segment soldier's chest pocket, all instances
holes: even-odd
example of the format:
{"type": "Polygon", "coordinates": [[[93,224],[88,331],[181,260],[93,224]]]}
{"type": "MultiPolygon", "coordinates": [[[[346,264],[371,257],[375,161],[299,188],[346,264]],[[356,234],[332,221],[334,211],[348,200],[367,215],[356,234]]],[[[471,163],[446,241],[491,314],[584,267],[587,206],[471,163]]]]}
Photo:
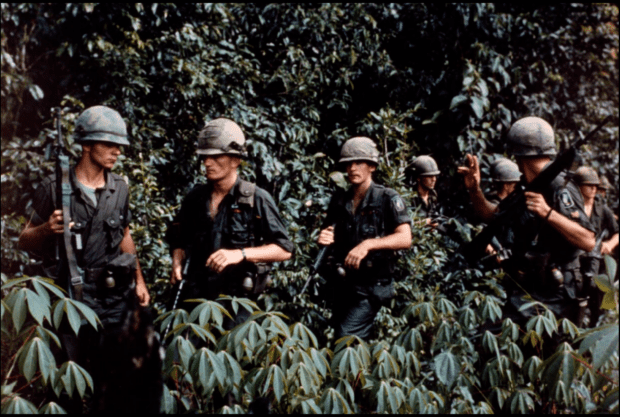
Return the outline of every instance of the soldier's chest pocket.
{"type": "Polygon", "coordinates": [[[104,232],[106,237],[107,245],[107,249],[111,250],[115,250],[120,244],[123,239],[124,235],[124,216],[119,213],[114,213],[104,221],[104,232]]]}
{"type": "Polygon", "coordinates": [[[369,208],[364,210],[361,214],[361,222],[359,231],[362,238],[373,238],[379,236],[380,232],[379,227],[380,222],[379,216],[380,214],[378,210],[373,208],[369,208]]]}
{"type": "Polygon", "coordinates": [[[230,216],[228,228],[228,239],[231,246],[238,248],[249,247],[251,238],[250,225],[252,220],[250,213],[240,209],[233,208],[230,216]]]}

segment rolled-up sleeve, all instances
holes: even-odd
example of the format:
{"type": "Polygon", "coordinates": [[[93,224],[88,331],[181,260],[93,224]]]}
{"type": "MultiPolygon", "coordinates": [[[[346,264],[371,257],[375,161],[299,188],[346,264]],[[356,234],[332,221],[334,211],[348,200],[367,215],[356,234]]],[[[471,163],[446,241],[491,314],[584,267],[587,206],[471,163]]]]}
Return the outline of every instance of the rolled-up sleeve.
{"type": "Polygon", "coordinates": [[[255,196],[256,211],[260,227],[260,240],[262,245],[271,244],[276,244],[291,254],[295,247],[289,238],[284,224],[280,216],[274,199],[264,190],[257,186],[255,196]]]}

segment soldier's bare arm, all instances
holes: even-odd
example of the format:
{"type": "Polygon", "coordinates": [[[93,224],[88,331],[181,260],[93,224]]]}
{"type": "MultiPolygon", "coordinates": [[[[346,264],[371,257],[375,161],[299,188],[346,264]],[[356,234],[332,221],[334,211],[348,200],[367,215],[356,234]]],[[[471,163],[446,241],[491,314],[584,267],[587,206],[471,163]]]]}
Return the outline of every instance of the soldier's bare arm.
{"type": "Polygon", "coordinates": [[[412,238],[410,225],[405,223],[398,226],[392,234],[380,238],[368,239],[362,242],[350,251],[345,259],[345,267],[358,269],[362,260],[367,256],[370,251],[383,249],[396,250],[406,249],[410,248],[412,238]]]}
{"type": "Polygon", "coordinates": [[[49,236],[56,234],[63,234],[63,221],[62,210],[55,210],[49,217],[48,221],[38,226],[33,226],[31,222],[27,223],[18,240],[18,248],[29,251],[35,251],[39,250],[49,236]]]}
{"type": "Polygon", "coordinates": [[[172,256],[172,271],[171,282],[173,285],[183,280],[182,272],[183,266],[183,261],[185,258],[185,250],[181,249],[182,248],[174,249],[172,256]]]}
{"type": "MultiPolygon", "coordinates": [[[[136,287],[136,294],[138,297],[141,306],[145,306],[149,304],[150,300],[150,295],[146,286],[142,273],[140,266],[139,260],[136,255],[136,269],[135,273],[136,287]]],[[[123,239],[120,244],[121,253],[129,253],[137,255],[137,251],[130,232],[129,227],[126,227],[124,231],[124,235],[123,239]]]]}
{"type": "Polygon", "coordinates": [[[591,251],[594,247],[596,243],[595,238],[595,233],[589,230],[577,223],[564,216],[549,206],[542,195],[534,192],[525,192],[527,208],[539,216],[546,219],[546,221],[574,246],[587,252],[591,251]]]}
{"type": "Polygon", "coordinates": [[[482,220],[487,221],[491,219],[493,215],[497,210],[497,206],[491,203],[485,198],[480,186],[481,176],[477,157],[467,154],[466,156],[467,162],[467,166],[463,167],[458,167],[457,172],[463,176],[466,188],[468,189],[470,197],[476,213],[482,220]]]}
{"type": "Polygon", "coordinates": [[[245,256],[247,261],[255,263],[262,262],[267,262],[267,263],[284,261],[290,259],[291,253],[282,248],[276,244],[268,244],[262,246],[244,248],[243,251],[240,249],[221,249],[215,252],[207,259],[206,266],[212,269],[217,273],[221,273],[227,266],[240,263],[244,260],[243,252],[245,252],[245,256]]]}

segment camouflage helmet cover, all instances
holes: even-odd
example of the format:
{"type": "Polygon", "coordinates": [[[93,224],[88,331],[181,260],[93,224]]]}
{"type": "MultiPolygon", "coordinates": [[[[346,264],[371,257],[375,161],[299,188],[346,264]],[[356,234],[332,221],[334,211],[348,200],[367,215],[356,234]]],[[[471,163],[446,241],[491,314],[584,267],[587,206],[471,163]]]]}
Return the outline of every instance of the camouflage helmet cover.
{"type": "Polygon", "coordinates": [[[106,106],[99,105],[91,107],[81,113],[76,122],[76,127],[73,135],[74,139],[77,143],[81,143],[91,141],[97,141],[114,143],[120,145],[129,145],[126,124],[118,112],[106,106]]]}
{"type": "Polygon", "coordinates": [[[542,119],[537,117],[526,117],[518,120],[511,126],[507,136],[507,142],[510,154],[517,156],[555,156],[557,153],[555,142],[553,129],[549,123],[542,119]]]}
{"type": "Polygon", "coordinates": [[[426,155],[422,155],[415,158],[412,163],[412,167],[416,175],[421,176],[430,176],[439,175],[440,171],[436,162],[431,156],[426,155]]]}
{"type": "Polygon", "coordinates": [[[611,185],[607,178],[604,176],[600,176],[600,183],[598,186],[599,189],[603,189],[607,190],[611,188],[611,185]]]}
{"type": "Polygon", "coordinates": [[[493,181],[498,182],[517,182],[520,180],[521,174],[518,167],[516,163],[506,158],[501,158],[492,163],[492,175],[493,181]]]}
{"type": "Polygon", "coordinates": [[[355,161],[363,161],[370,162],[375,164],[379,164],[379,152],[375,143],[370,138],[364,137],[354,137],[347,140],[342,146],[340,156],[339,163],[345,163],[355,161]]]}
{"type": "Polygon", "coordinates": [[[245,137],[240,127],[234,121],[224,118],[217,118],[206,123],[198,136],[197,148],[196,153],[200,155],[237,155],[243,157],[247,157],[247,151],[245,145],[245,137]]]}
{"type": "Polygon", "coordinates": [[[575,177],[574,175],[575,180],[578,185],[594,185],[598,186],[600,184],[600,180],[595,170],[590,167],[582,166],[575,171],[575,177]]]}

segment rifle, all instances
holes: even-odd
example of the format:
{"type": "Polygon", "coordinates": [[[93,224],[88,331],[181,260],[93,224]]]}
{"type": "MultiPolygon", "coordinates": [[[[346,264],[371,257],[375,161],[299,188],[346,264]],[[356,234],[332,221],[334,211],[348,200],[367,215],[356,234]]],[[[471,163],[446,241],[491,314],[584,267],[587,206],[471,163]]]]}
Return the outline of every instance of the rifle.
{"type": "MultiPolygon", "coordinates": [[[[173,303],[171,311],[176,310],[177,306],[184,284],[187,279],[187,274],[189,269],[189,265],[191,260],[191,251],[190,251],[182,271],[182,279],[179,284],[176,293],[173,303]]],[[[166,328],[163,334],[164,339],[166,335],[167,335],[174,320],[172,317],[166,328]]]]}
{"type": "Polygon", "coordinates": [[[507,223],[516,218],[526,209],[526,203],[525,192],[532,191],[530,192],[542,193],[562,171],[571,167],[576,156],[578,148],[587,142],[610,120],[611,116],[607,116],[596,128],[583,138],[579,139],[566,150],[560,153],[553,162],[546,167],[535,179],[528,184],[519,183],[513,192],[503,200],[499,204],[497,212],[487,226],[463,248],[463,253],[467,259],[473,259],[484,250],[491,240],[496,234],[500,226],[507,223]]]}
{"type": "MultiPolygon", "coordinates": [[[[58,274],[59,278],[62,269],[61,265],[66,261],[69,277],[69,281],[68,290],[70,298],[80,301],[82,300],[82,289],[83,283],[82,276],[82,272],[78,266],[76,256],[73,248],[69,224],[71,219],[71,199],[72,187],[70,181],[70,170],[69,157],[64,154],[65,147],[62,136],[61,116],[62,112],[61,107],[55,108],[58,140],[54,148],[54,152],[56,159],[56,165],[55,169],[56,179],[56,209],[62,210],[63,220],[63,237],[62,244],[58,238],[56,242],[56,259],[58,262],[58,274]]],[[[81,250],[81,240],[76,238],[76,247],[81,250]]]]}
{"type": "MultiPolygon", "coordinates": [[[[304,293],[313,277],[317,274],[318,270],[321,268],[327,257],[328,250],[331,248],[331,245],[327,246],[323,246],[320,250],[315,261],[310,269],[309,275],[301,291],[300,296],[304,293]]],[[[335,223],[330,226],[335,228],[336,224],[335,223]]]]}

